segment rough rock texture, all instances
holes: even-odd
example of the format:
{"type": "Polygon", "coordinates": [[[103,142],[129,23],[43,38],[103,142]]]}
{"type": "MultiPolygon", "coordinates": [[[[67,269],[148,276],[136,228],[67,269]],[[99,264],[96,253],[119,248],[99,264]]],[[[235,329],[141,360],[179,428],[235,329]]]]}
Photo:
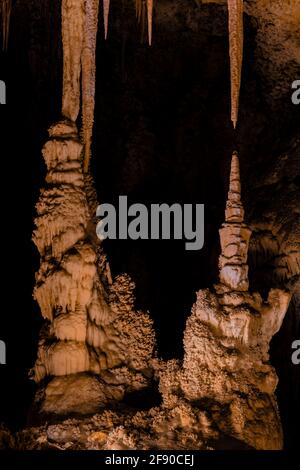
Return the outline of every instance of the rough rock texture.
{"type": "Polygon", "coordinates": [[[2,425],[0,423],[0,450],[6,450],[15,448],[15,441],[14,437],[11,432],[2,425]]]}
{"type": "Polygon", "coordinates": [[[36,229],[33,238],[41,256],[41,266],[36,278],[35,297],[47,322],[41,332],[37,361],[33,370],[33,377],[38,384],[47,377],[54,377],[46,386],[43,393],[36,396],[43,413],[65,414],[69,412],[86,413],[96,411],[108,402],[121,399],[126,391],[147,386],[147,380],[143,373],[148,370],[154,347],[154,336],[151,319],[145,314],[134,311],[133,282],[126,276],[119,276],[111,286],[107,263],[94,237],[89,235],[95,230],[88,200],[81,158],[83,145],[79,142],[75,124],[68,121],[62,121],[50,128],[50,139],[45,145],[43,151],[48,171],[46,179],[48,186],[42,190],[37,209],[36,229]],[[110,374],[106,375],[105,370],[112,370],[110,374]]]}
{"type": "Polygon", "coordinates": [[[65,420],[58,423],[27,429],[18,433],[15,440],[15,449],[22,450],[118,450],[180,450],[251,449],[251,447],[238,440],[219,431],[217,427],[213,422],[211,415],[200,405],[194,406],[182,399],[171,409],[164,407],[156,407],[146,411],[139,411],[126,407],[119,411],[115,410],[106,410],[102,413],[85,418],[74,418],[65,420]]]}
{"type": "Polygon", "coordinates": [[[293,365],[290,358],[291,344],[299,338],[300,330],[300,216],[299,212],[300,190],[300,139],[295,137],[281,154],[277,155],[276,164],[261,171],[259,176],[253,180],[253,186],[247,190],[250,210],[249,219],[253,232],[250,242],[250,259],[252,268],[251,277],[256,288],[263,288],[265,292],[270,286],[284,287],[290,290],[292,298],[287,314],[280,331],[274,340],[272,357],[273,363],[276,367],[279,378],[278,396],[280,406],[284,409],[282,416],[284,431],[292,424],[297,429],[297,413],[299,416],[300,372],[299,366],[293,365]]]}
{"type": "Polygon", "coordinates": [[[290,93],[291,81],[291,77],[297,77],[300,60],[300,50],[299,46],[300,36],[299,24],[300,18],[300,6],[298,0],[245,0],[245,11],[256,23],[257,30],[255,39],[257,47],[256,51],[257,67],[258,71],[264,78],[263,82],[266,92],[266,98],[270,107],[274,109],[278,106],[278,102],[282,100],[286,95],[290,93]]]}
{"type": "Polygon", "coordinates": [[[300,189],[299,185],[300,173],[299,161],[300,151],[300,138],[295,138],[291,142],[287,151],[279,155],[275,165],[261,173],[254,181],[253,188],[247,191],[252,198],[255,191],[256,197],[251,206],[250,218],[253,235],[250,247],[250,254],[254,265],[260,267],[263,276],[271,282],[284,283],[291,286],[299,281],[300,269],[300,220],[299,207],[300,189]]]}

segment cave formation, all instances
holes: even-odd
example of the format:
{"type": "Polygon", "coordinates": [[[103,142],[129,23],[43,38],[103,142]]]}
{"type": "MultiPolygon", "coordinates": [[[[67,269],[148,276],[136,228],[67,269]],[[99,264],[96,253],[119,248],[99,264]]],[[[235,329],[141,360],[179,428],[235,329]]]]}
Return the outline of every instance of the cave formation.
{"type": "MultiPolygon", "coordinates": [[[[34,2],[15,2],[15,16],[27,13],[33,37],[29,37],[30,62],[43,103],[37,111],[44,117],[40,125],[51,124],[43,155],[47,167],[45,187],[40,169],[40,191],[33,239],[41,257],[33,295],[45,320],[39,336],[38,356],[31,374],[38,386],[30,416],[31,427],[19,432],[19,446],[50,449],[53,442],[62,449],[70,446],[95,449],[175,449],[240,448],[279,449],[283,447],[282,422],[286,442],[294,443],[293,419],[283,417],[289,406],[298,407],[299,373],[282,359],[299,327],[299,135],[297,111],[290,103],[289,88],[300,68],[296,23],[300,10],[294,1],[282,12],[278,2],[228,0],[228,23],[226,1],[125,2],[104,1],[98,13],[99,1],[62,0],[62,14],[45,0],[43,9],[34,2]],[[95,214],[98,200],[113,200],[123,192],[150,203],[154,199],[193,201],[203,197],[208,206],[207,251],[187,260],[179,252],[177,264],[173,259],[178,247],[173,243],[163,257],[164,248],[151,245],[149,261],[148,248],[98,243],[95,214]],[[54,53],[47,69],[45,52],[51,49],[38,24],[43,20],[53,35],[53,16],[55,21],[54,53]],[[45,112],[47,89],[46,69],[50,70],[56,110],[45,112]],[[167,336],[174,308],[176,330],[169,346],[167,336]],[[59,115],[61,75],[63,79],[61,120],[51,125],[59,115]],[[77,424],[85,423],[90,430],[76,437],[77,424]],[[147,20],[148,34],[141,33],[134,16],[142,23],[147,20]],[[240,179],[243,184],[247,226],[244,221],[240,179]],[[225,223],[221,226],[228,187],[225,223]],[[161,73],[167,75],[155,91],[161,73]],[[171,51],[176,37],[179,51],[171,51]],[[160,282],[165,282],[165,292],[160,292],[160,282]],[[272,365],[268,362],[270,341],[272,365]],[[39,427],[37,423],[44,420],[49,424],[39,427]],[[287,405],[289,387],[292,402],[287,405]],[[162,274],[157,273],[162,258],[162,274]],[[100,12],[104,22],[97,21],[100,12]]],[[[14,33],[12,20],[10,40],[16,50],[24,33],[14,33]]],[[[28,127],[37,123],[35,115],[28,127]]]]}

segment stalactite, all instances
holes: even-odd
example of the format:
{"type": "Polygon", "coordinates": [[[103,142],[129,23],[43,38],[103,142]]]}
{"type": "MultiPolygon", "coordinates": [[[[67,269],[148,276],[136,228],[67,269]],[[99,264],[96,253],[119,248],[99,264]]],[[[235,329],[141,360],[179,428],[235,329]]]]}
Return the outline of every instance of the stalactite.
{"type": "Polygon", "coordinates": [[[239,99],[241,80],[241,76],[243,56],[243,0],[228,0],[229,30],[229,43],[230,51],[231,73],[231,119],[235,129],[237,124],[239,107],[239,99]]]}
{"type": "Polygon", "coordinates": [[[108,29],[109,9],[110,11],[110,0],[103,0],[103,7],[104,23],[105,39],[107,39],[108,29]]]}
{"type": "Polygon", "coordinates": [[[84,32],[84,4],[85,0],[62,0],[62,38],[64,54],[63,81],[63,88],[62,111],[63,116],[75,122],[78,116],[80,108],[80,86],[81,64],[82,49],[84,32]]]}
{"type": "Polygon", "coordinates": [[[136,8],[136,16],[139,23],[141,22],[142,15],[142,11],[144,3],[144,1],[142,0],[135,0],[136,8]]]}
{"type": "Polygon", "coordinates": [[[12,0],[1,0],[0,7],[0,14],[2,22],[2,44],[3,50],[6,50],[8,46],[9,29],[10,25],[10,20],[12,4],[12,0]]]}
{"type": "Polygon", "coordinates": [[[148,9],[148,2],[146,5],[146,0],[136,0],[136,15],[138,23],[141,25],[141,40],[143,40],[145,32],[147,19],[149,10],[148,9]]]}
{"type": "Polygon", "coordinates": [[[84,172],[88,173],[91,154],[92,135],[94,120],[95,98],[96,63],[96,42],[98,23],[99,0],[86,0],[86,6],[84,32],[82,59],[82,134],[84,145],[84,172]]]}
{"type": "Polygon", "coordinates": [[[135,0],[136,8],[136,16],[139,23],[141,23],[142,31],[142,37],[143,37],[145,29],[146,24],[145,24],[147,20],[148,26],[148,40],[150,47],[152,43],[152,35],[153,13],[153,0],[135,0]]]}
{"type": "Polygon", "coordinates": [[[151,47],[152,41],[152,33],[153,15],[153,0],[147,0],[147,8],[148,26],[148,38],[149,44],[151,47]]]}

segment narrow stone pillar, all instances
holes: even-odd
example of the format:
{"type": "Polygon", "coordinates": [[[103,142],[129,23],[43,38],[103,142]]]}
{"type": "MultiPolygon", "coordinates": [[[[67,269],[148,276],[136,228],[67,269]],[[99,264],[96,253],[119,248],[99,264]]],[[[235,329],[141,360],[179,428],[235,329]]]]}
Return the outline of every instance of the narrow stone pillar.
{"type": "Polygon", "coordinates": [[[244,224],[244,211],[241,199],[241,187],[240,180],[239,161],[237,153],[234,153],[232,157],[228,198],[226,205],[225,216],[225,222],[220,230],[221,254],[219,258],[219,262],[220,274],[219,273],[220,283],[219,290],[228,291],[232,290],[241,291],[247,291],[249,286],[248,277],[248,271],[247,258],[249,242],[251,234],[251,230],[244,224]]]}

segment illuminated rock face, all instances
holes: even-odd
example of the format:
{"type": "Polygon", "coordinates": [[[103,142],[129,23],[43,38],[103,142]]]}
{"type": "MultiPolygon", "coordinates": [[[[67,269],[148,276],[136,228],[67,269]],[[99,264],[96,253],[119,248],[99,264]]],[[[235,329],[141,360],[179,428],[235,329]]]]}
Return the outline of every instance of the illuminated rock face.
{"type": "Polygon", "coordinates": [[[279,330],[290,301],[290,293],[277,289],[271,289],[267,301],[263,301],[259,293],[248,293],[248,272],[247,259],[248,245],[251,232],[243,222],[244,214],[240,196],[240,183],[238,157],[234,154],[232,160],[229,195],[226,207],[226,221],[220,231],[222,252],[220,258],[220,282],[215,288],[215,293],[205,289],[198,292],[197,299],[187,323],[184,338],[185,353],[182,372],[180,376],[180,385],[188,401],[197,402],[209,399],[213,405],[215,417],[219,429],[257,449],[280,449],[282,445],[282,431],[274,392],[277,385],[277,377],[274,369],[270,366],[268,350],[271,338],[279,330]]]}
{"type": "Polygon", "coordinates": [[[93,201],[92,187],[82,170],[82,146],[78,138],[76,126],[70,121],[62,121],[50,128],[50,140],[44,145],[43,154],[48,170],[46,180],[48,186],[42,190],[37,207],[36,229],[33,238],[41,256],[41,266],[36,278],[34,294],[46,323],[41,333],[37,360],[32,373],[36,382],[40,383],[45,377],[54,377],[46,387],[40,404],[42,412],[58,414],[72,412],[82,413],[96,411],[110,401],[122,399],[126,391],[147,387],[147,380],[141,371],[148,370],[154,347],[154,335],[151,321],[147,315],[134,311],[133,283],[128,276],[119,276],[112,284],[109,268],[98,241],[93,223],[93,211],[89,200],[93,201]],[[106,372],[114,367],[112,374],[106,372]],[[76,389],[83,392],[75,394],[76,389]]]}

